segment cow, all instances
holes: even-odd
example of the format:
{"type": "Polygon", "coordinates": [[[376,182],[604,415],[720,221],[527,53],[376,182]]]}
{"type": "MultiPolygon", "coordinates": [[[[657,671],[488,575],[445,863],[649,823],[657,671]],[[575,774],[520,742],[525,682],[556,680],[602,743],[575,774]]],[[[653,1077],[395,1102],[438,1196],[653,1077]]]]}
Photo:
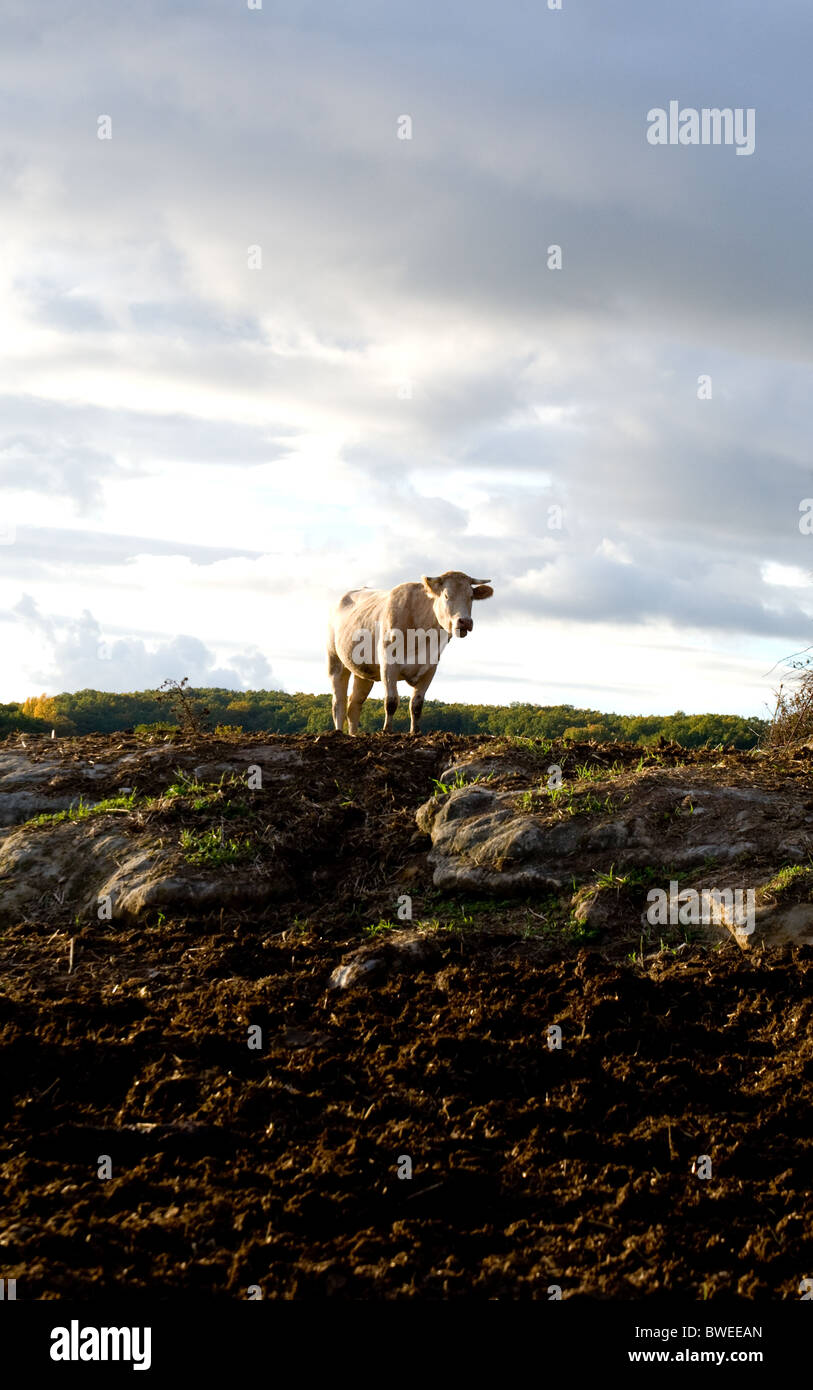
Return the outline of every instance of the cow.
{"type": "Polygon", "coordinates": [[[328,635],[328,669],[333,691],[332,712],[335,729],[342,732],[346,717],[350,734],[357,734],[361,709],[375,682],[381,680],[385,687],[384,732],[391,732],[398,703],[397,681],[403,680],[414,689],[410,704],[411,734],[418,734],[425,694],[435,674],[441,653],[453,636],[463,638],[473,629],[472,601],[488,599],[494,593],[487,580],[476,580],[459,571],[448,571],[436,577],[422,577],[420,582],[405,582],[389,590],[363,588],[347,592],[331,611],[328,635]],[[353,685],[348,706],[348,684],[352,673],[353,685]]]}

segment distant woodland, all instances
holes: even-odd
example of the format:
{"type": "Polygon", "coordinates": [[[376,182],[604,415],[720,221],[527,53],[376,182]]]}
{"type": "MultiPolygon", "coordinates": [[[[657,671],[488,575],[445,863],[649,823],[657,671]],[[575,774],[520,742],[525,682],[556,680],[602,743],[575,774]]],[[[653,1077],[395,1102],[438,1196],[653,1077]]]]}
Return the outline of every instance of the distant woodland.
{"type": "MultiPolygon", "coordinates": [[[[768,726],[764,720],[723,714],[621,715],[566,705],[547,706],[516,702],[503,706],[426,701],[422,722],[423,732],[441,730],[464,734],[485,733],[529,737],[617,740],[647,746],[663,738],[691,748],[720,745],[744,749],[757,745],[768,726]]],[[[19,731],[50,733],[53,728],[59,736],[131,729],[141,732],[169,731],[183,721],[183,710],[164,693],[156,690],[116,694],[87,689],[55,696],[33,696],[20,703],[0,704],[0,736],[19,731]]],[[[330,695],[263,691],[242,692],[213,688],[188,690],[203,727],[215,730],[282,733],[319,732],[332,728],[330,695]]],[[[369,699],[362,712],[361,727],[366,733],[380,730],[383,719],[382,700],[369,699]]],[[[396,728],[408,730],[408,702],[403,697],[396,719],[396,728]]]]}

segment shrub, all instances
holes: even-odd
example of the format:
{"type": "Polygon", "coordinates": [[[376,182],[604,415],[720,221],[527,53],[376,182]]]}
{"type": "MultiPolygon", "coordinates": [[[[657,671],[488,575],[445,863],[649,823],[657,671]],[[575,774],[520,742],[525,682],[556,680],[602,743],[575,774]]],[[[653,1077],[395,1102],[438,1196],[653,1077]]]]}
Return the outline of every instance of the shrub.
{"type": "Polygon", "coordinates": [[[775,692],[776,700],[774,712],[765,734],[765,746],[777,750],[782,750],[813,736],[813,666],[808,656],[802,661],[790,659],[787,663],[787,668],[791,673],[775,692]]]}

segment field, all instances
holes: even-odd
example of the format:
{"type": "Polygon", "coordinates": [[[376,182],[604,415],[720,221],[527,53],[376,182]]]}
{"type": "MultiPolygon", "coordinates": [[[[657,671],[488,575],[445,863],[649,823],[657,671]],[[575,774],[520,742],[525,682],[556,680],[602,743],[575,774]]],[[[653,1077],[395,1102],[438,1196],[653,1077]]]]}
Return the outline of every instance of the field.
{"type": "MultiPolygon", "coordinates": [[[[741,944],[725,929],[644,934],[639,897],[667,863],[620,884],[603,924],[566,906],[584,876],[563,889],[465,895],[436,886],[417,808],[450,795],[443,769],[469,759],[507,757],[507,785],[528,784],[557,757],[573,785],[622,787],[632,806],[679,774],[697,785],[777,796],[803,814],[813,795],[809,753],[781,766],[747,753],[687,752],[671,745],[647,757],[625,745],[541,748],[476,737],[299,736],[153,741],[126,734],[51,741],[28,737],[22,768],[19,736],[0,743],[0,798],[16,796],[17,814],[0,834],[0,1192],[0,1274],[17,1279],[20,1298],[127,1295],[313,1298],[649,1299],[658,1297],[792,1299],[813,1271],[813,1223],[809,1202],[813,1126],[812,945],[792,939],[741,944]],[[90,874],[113,833],[117,845],[149,846],[151,872],[108,918],[89,910],[90,874]],[[22,823],[21,790],[46,807],[22,823]],[[251,766],[264,768],[262,790],[246,791],[251,766]]],[[[738,862],[743,881],[762,883],[782,865],[744,850],[738,862]]],[[[616,884],[611,853],[593,867],[616,884]]],[[[596,802],[595,823],[612,820],[613,807],[596,802]]]]}

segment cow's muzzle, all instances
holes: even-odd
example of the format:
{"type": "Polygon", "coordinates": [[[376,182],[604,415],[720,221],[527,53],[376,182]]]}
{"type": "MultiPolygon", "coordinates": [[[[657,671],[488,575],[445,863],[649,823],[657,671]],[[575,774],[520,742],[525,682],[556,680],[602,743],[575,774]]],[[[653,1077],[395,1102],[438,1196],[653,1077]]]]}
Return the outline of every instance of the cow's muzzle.
{"type": "Polygon", "coordinates": [[[461,638],[465,637],[473,628],[473,623],[472,619],[460,618],[455,621],[455,635],[461,638]]]}

